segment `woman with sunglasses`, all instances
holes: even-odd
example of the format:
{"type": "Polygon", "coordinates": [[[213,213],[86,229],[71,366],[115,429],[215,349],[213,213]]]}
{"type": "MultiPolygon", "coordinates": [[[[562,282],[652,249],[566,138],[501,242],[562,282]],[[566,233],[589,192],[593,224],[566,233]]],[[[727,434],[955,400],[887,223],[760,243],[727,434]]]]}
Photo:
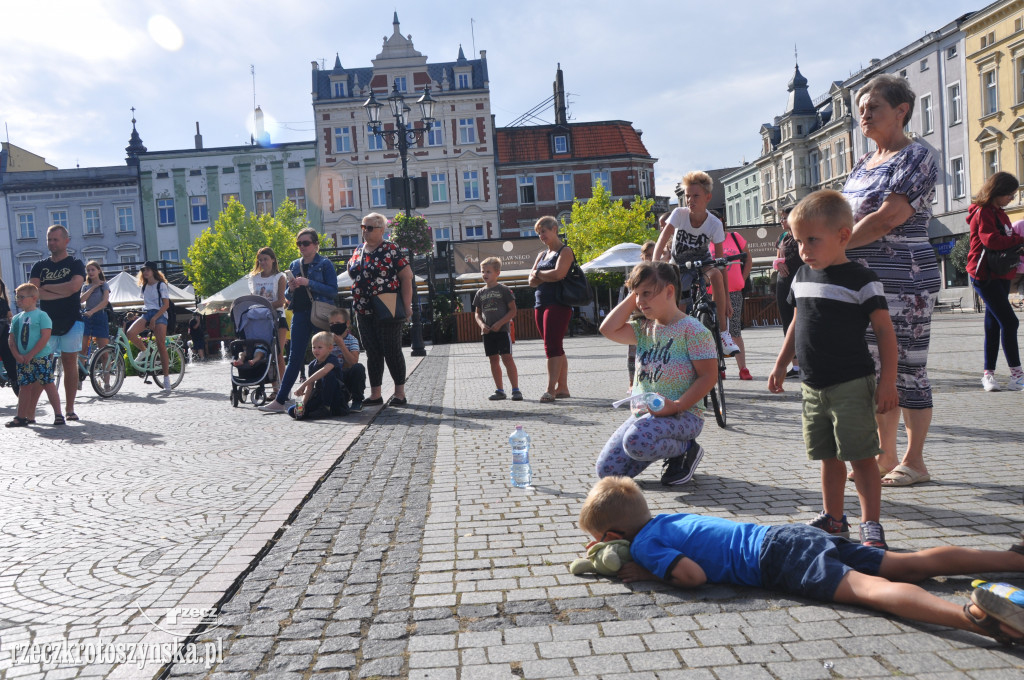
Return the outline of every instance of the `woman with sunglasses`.
{"type": "Polygon", "coordinates": [[[337,276],[333,263],[328,259],[319,255],[319,236],[314,229],[307,227],[298,232],[296,243],[301,257],[290,264],[287,290],[285,296],[292,311],[290,349],[286,367],[275,400],[258,408],[262,411],[272,413],[286,412],[285,403],[304,362],[306,349],[309,345],[313,332],[311,313],[314,300],[334,303],[337,296],[337,276]]]}
{"type": "Polygon", "coordinates": [[[394,395],[389,403],[393,405],[403,405],[407,403],[405,390],[406,368],[402,347],[402,331],[404,320],[412,317],[412,287],[413,275],[409,261],[394,242],[383,239],[387,221],[383,214],[371,213],[363,218],[361,226],[364,243],[355,251],[348,264],[348,271],[352,279],[353,308],[357,315],[359,334],[367,355],[367,369],[370,385],[370,397],[362,402],[367,405],[382,404],[381,386],[385,362],[394,383],[394,395]],[[383,320],[375,309],[373,297],[392,293],[399,293],[393,318],[383,320]]]}

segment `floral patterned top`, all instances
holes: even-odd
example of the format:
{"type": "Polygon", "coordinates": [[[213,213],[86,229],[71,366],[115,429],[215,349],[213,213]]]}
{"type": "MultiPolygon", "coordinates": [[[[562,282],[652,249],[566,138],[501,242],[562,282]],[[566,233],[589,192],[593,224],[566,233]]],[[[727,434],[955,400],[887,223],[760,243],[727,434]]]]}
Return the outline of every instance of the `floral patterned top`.
{"type": "Polygon", "coordinates": [[[367,315],[373,312],[371,298],[381,293],[398,292],[400,288],[398,272],[410,264],[409,260],[404,256],[401,249],[393,242],[385,240],[372,251],[366,252],[363,245],[356,249],[348,263],[347,268],[352,280],[353,309],[359,314],[367,315]]]}

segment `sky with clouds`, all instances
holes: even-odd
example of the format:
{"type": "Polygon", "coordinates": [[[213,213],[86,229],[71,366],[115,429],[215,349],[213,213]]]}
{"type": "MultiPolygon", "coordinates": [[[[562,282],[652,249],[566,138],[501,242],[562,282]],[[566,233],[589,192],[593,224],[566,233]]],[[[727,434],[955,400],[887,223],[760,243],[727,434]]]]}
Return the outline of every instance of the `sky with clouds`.
{"type": "Polygon", "coordinates": [[[810,4],[805,2],[638,0],[632,2],[523,0],[509,4],[452,0],[386,5],[352,1],[182,0],[171,2],[128,0],[31,2],[0,0],[4,29],[0,45],[0,121],[6,125],[5,140],[39,154],[60,168],[123,164],[134,105],[140,134],[149,150],[191,148],[198,120],[207,147],[248,144],[252,117],[254,65],[256,100],[266,115],[274,142],[312,140],[311,60],[324,60],[330,69],[337,53],[345,67],[368,67],[392,29],[393,10],[398,12],[402,31],[430,61],[454,61],[461,43],[468,58],[481,49],[487,51],[492,111],[503,127],[550,96],[557,63],[563,66],[571,121],[627,120],[643,131],[646,147],[659,161],[655,167],[658,193],[666,196],[684,171],[734,166],[755,158],[760,147],[759,126],[782,113],[794,64],[794,45],[812,97],[825,93],[831,81],[844,79],[876,57],[882,58],[966,13],[987,6],[978,0],[913,0],[810,4]]]}

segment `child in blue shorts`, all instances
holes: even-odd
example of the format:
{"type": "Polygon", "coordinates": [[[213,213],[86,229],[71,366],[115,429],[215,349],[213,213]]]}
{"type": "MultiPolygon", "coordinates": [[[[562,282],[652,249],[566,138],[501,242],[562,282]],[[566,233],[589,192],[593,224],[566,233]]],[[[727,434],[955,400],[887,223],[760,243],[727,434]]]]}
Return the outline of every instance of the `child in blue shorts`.
{"type": "Polygon", "coordinates": [[[708,583],[724,583],[767,588],[826,601],[860,605],[918,621],[948,626],[994,637],[1003,642],[1024,642],[1024,625],[1001,622],[1024,620],[1024,609],[1004,599],[992,606],[976,589],[971,602],[962,607],[931,594],[912,583],[935,576],[993,572],[1024,572],[1024,538],[1007,551],[983,551],[954,546],[938,547],[911,553],[891,553],[879,548],[858,544],[805,525],[766,526],[692,514],[663,514],[652,517],[640,487],[629,477],[604,477],[590,490],[579,515],[579,527],[598,541],[629,540],[633,562],[624,564],[618,574],[624,582],[660,579],[678,587],[691,588],[708,583]]]}
{"type": "Polygon", "coordinates": [[[844,513],[846,463],[850,462],[861,507],[860,538],[864,545],[887,548],[880,520],[881,482],[875,457],[881,453],[875,417],[896,407],[897,343],[882,284],[871,270],[846,258],[845,250],[853,230],[853,215],[847,200],[837,191],[821,190],[806,196],[787,217],[805,266],[798,269],[791,284],[789,299],[795,306],[794,317],[767,384],[771,393],[782,393],[788,365],[796,357],[801,368],[803,408],[803,435],[809,459],[820,461],[824,510],[809,525],[848,538],[850,528],[844,513]],[[881,370],[876,389],[875,367],[864,335],[869,324],[878,338],[881,370]]]}

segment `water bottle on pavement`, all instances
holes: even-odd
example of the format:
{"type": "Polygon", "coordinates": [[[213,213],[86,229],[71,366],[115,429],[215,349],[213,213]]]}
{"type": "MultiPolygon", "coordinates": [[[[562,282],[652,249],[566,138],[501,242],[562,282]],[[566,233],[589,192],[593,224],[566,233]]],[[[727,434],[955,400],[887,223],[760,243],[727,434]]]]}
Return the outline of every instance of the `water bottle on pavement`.
{"type": "Polygon", "coordinates": [[[531,439],[521,425],[517,425],[515,429],[509,436],[509,441],[512,451],[512,462],[510,472],[510,482],[514,487],[521,488],[529,487],[532,480],[532,471],[529,459],[529,455],[531,439]]]}

